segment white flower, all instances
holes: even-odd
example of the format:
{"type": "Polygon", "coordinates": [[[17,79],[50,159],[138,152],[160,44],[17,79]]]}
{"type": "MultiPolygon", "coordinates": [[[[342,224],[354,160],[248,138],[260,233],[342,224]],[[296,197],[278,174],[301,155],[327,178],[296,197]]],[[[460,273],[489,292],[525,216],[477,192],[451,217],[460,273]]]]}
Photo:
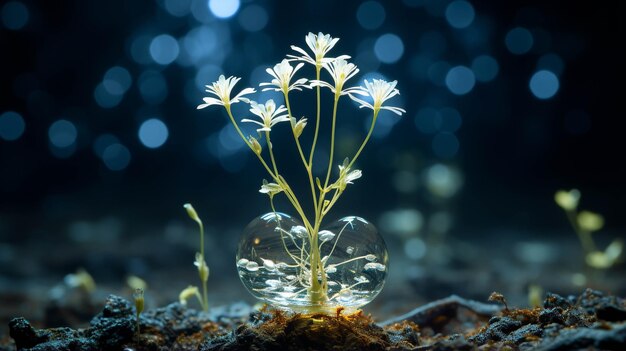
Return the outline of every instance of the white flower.
{"type": "Polygon", "coordinates": [[[349,167],[348,169],[348,159],[343,161],[343,165],[339,165],[339,176],[337,180],[330,188],[336,188],[342,191],[346,188],[347,184],[353,184],[353,181],[362,177],[362,170],[352,170],[351,172],[349,167]]]}
{"type": "MultiPolygon", "coordinates": [[[[290,47],[302,55],[303,56],[287,55],[290,59],[307,62],[319,67],[324,63],[329,63],[336,59],[335,58],[325,57],[329,50],[333,48],[336,43],[338,42],[339,38],[333,38],[328,34],[324,34],[320,32],[317,35],[310,33],[304,38],[308,46],[314,54],[314,58],[303,49],[294,45],[290,47]]],[[[340,58],[345,59],[349,59],[350,57],[346,55],[342,55],[336,58],[340,58]]]]}
{"type": "Polygon", "coordinates": [[[203,98],[205,103],[198,106],[197,109],[202,109],[212,105],[222,105],[226,107],[230,106],[230,105],[241,101],[246,102],[250,100],[242,96],[251,94],[256,92],[254,88],[245,88],[233,98],[230,97],[232,89],[241,78],[239,78],[232,76],[226,79],[224,75],[220,75],[218,81],[214,82],[210,85],[206,85],[206,91],[218,97],[207,97],[203,98]]]}
{"type": "Polygon", "coordinates": [[[380,79],[373,79],[372,83],[364,79],[365,87],[352,88],[349,93],[350,98],[360,104],[359,108],[366,107],[372,109],[376,113],[381,109],[386,109],[400,115],[407,112],[403,109],[398,107],[386,106],[381,106],[384,102],[394,96],[399,94],[399,90],[395,88],[397,81],[388,82],[380,79]],[[371,104],[352,95],[355,94],[371,97],[373,101],[371,104]]]}
{"type": "Polygon", "coordinates": [[[253,101],[250,101],[251,108],[250,112],[261,118],[261,121],[257,121],[248,119],[242,119],[242,122],[249,122],[254,123],[261,126],[261,128],[257,129],[258,132],[265,131],[269,132],[273,126],[277,123],[282,122],[287,122],[290,120],[287,114],[279,115],[287,110],[283,105],[276,108],[276,105],[272,99],[270,99],[264,104],[259,104],[253,101]]]}
{"type": "Polygon", "coordinates": [[[264,179],[261,187],[259,191],[261,193],[267,194],[271,197],[283,191],[283,189],[279,184],[275,183],[269,183],[264,179]]]}
{"type": "Polygon", "coordinates": [[[338,90],[342,95],[349,94],[353,90],[360,90],[357,88],[352,88],[342,91],[344,83],[358,73],[359,69],[353,63],[349,63],[343,59],[339,58],[329,63],[324,63],[323,66],[330,74],[334,82],[334,86],[324,81],[316,80],[312,81],[312,87],[317,85],[329,88],[335,94],[338,90]]]}
{"type": "Polygon", "coordinates": [[[305,64],[301,63],[297,64],[295,68],[291,66],[287,59],[283,59],[281,63],[276,64],[273,69],[269,68],[265,69],[267,73],[274,77],[271,82],[265,82],[260,84],[260,86],[272,86],[274,87],[264,88],[263,91],[271,90],[280,91],[284,93],[293,90],[303,90],[300,88],[310,88],[306,83],[308,79],[303,78],[296,80],[293,84],[289,85],[296,72],[305,64]]]}

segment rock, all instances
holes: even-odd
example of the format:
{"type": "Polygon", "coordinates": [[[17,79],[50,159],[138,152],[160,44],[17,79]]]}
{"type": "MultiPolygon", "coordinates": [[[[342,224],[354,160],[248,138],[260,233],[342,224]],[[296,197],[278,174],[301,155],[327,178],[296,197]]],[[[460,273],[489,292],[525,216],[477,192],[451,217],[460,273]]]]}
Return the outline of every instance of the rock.
{"type": "Polygon", "coordinates": [[[593,348],[594,349],[622,351],[626,349],[626,325],[623,324],[610,330],[581,328],[564,330],[555,338],[546,340],[536,349],[539,351],[563,351],[585,349],[593,348]]]}
{"type": "Polygon", "coordinates": [[[539,321],[542,325],[551,324],[553,323],[564,324],[563,311],[561,307],[555,307],[553,308],[545,309],[540,312],[538,317],[539,321]]]}

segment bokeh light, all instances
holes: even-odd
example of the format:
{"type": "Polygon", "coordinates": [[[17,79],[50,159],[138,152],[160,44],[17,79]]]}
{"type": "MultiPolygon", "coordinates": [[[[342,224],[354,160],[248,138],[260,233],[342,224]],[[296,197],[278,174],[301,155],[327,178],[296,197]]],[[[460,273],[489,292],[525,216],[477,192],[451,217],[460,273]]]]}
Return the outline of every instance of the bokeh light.
{"type": "Polygon", "coordinates": [[[451,198],[461,189],[463,182],[462,174],[454,167],[442,163],[438,163],[429,167],[425,172],[425,181],[427,189],[434,195],[444,198],[451,198]]]}
{"type": "Polygon", "coordinates": [[[377,39],[374,45],[374,51],[376,56],[381,62],[389,64],[397,62],[402,56],[404,52],[404,46],[403,42],[401,38],[394,34],[389,33],[381,36],[377,39]]]}
{"type": "Polygon", "coordinates": [[[228,18],[234,15],[238,10],[240,6],[240,0],[209,0],[208,5],[210,10],[216,17],[224,19],[228,18]]]}
{"type": "Polygon", "coordinates": [[[506,35],[505,40],[505,44],[508,50],[512,53],[518,55],[524,54],[530,51],[533,45],[534,41],[533,37],[531,33],[528,29],[521,27],[516,27],[509,31],[506,35]]]}
{"type": "Polygon", "coordinates": [[[404,245],[404,252],[406,256],[410,259],[414,260],[418,260],[422,258],[426,255],[427,251],[427,247],[423,240],[419,238],[414,237],[407,240],[404,245]]]}
{"type": "Polygon", "coordinates": [[[251,32],[257,32],[265,28],[269,20],[269,16],[266,10],[262,7],[258,5],[249,5],[242,10],[238,16],[238,21],[241,27],[245,30],[251,32]]]}
{"type": "Polygon", "coordinates": [[[130,87],[132,82],[132,78],[128,70],[119,66],[115,66],[106,71],[102,83],[104,88],[109,94],[114,95],[121,95],[125,93],[130,87]]]}
{"type": "Polygon", "coordinates": [[[134,37],[130,46],[130,55],[134,61],[140,64],[144,65],[152,63],[152,59],[149,50],[150,45],[153,38],[147,35],[139,35],[134,37]]]}
{"type": "Polygon", "coordinates": [[[167,12],[173,16],[180,17],[186,16],[190,13],[192,0],[165,0],[163,5],[167,12]]]}
{"type": "Polygon", "coordinates": [[[17,1],[9,1],[2,6],[1,14],[2,22],[5,27],[10,30],[19,30],[25,27],[28,22],[30,15],[28,8],[21,2],[17,1]]]}
{"type": "Polygon", "coordinates": [[[459,95],[464,95],[470,92],[473,88],[476,80],[474,74],[472,70],[465,66],[457,66],[450,69],[447,74],[445,80],[446,85],[449,90],[454,94],[459,95]]]}
{"type": "Polygon", "coordinates": [[[103,150],[102,155],[102,160],[106,167],[110,170],[115,171],[119,171],[123,170],[128,167],[131,159],[131,154],[127,147],[119,143],[113,143],[108,146],[103,150]]]}
{"type": "Polygon", "coordinates": [[[378,28],[384,23],[386,16],[385,9],[379,2],[375,1],[364,1],[358,8],[356,14],[357,20],[362,28],[370,30],[374,30],[378,28]]]}
{"type": "Polygon", "coordinates": [[[178,57],[180,49],[177,40],[171,36],[167,34],[162,34],[155,37],[151,42],[149,48],[150,54],[153,60],[157,63],[163,65],[167,65],[173,62],[178,57]]]}
{"type": "Polygon", "coordinates": [[[558,76],[560,76],[565,68],[565,64],[562,58],[558,55],[554,53],[549,53],[540,57],[537,63],[537,70],[547,70],[552,72],[558,76]]]}
{"type": "Polygon", "coordinates": [[[457,131],[461,127],[462,123],[462,118],[460,113],[455,108],[449,107],[444,107],[439,110],[439,115],[441,119],[440,128],[441,131],[449,132],[453,133],[457,131]]]}
{"type": "Polygon", "coordinates": [[[545,70],[541,70],[535,73],[534,73],[530,80],[529,85],[531,91],[534,96],[540,99],[548,99],[554,96],[557,92],[560,86],[558,77],[553,73],[549,71],[545,70]]]}
{"type": "Polygon", "coordinates": [[[410,208],[404,208],[385,212],[381,215],[378,222],[381,228],[384,232],[404,237],[409,237],[417,235],[423,226],[424,220],[422,213],[416,209],[410,208]]]}
{"type": "MultiPolygon", "coordinates": [[[[96,86],[94,93],[94,98],[99,107],[106,108],[112,108],[118,106],[122,99],[123,95],[121,94],[112,94],[106,87],[105,83],[103,82],[96,86]]],[[[110,89],[114,84],[109,84],[110,89]]]]}
{"type": "Polygon", "coordinates": [[[476,80],[480,82],[488,82],[493,80],[497,75],[499,71],[499,65],[495,58],[488,55],[482,55],[477,57],[472,61],[471,68],[474,73],[476,80]]]}
{"type": "Polygon", "coordinates": [[[138,132],[138,136],[142,144],[148,148],[158,148],[162,146],[168,139],[169,133],[168,129],[165,123],[160,120],[156,118],[152,118],[147,120],[142,123],[140,127],[138,132]]]}
{"type": "Polygon", "coordinates": [[[191,63],[197,65],[206,62],[209,58],[215,54],[218,46],[218,37],[216,32],[212,27],[201,25],[189,31],[182,41],[182,46],[191,63]]]}
{"type": "Polygon", "coordinates": [[[451,66],[448,62],[444,61],[437,61],[429,66],[427,71],[427,75],[429,79],[434,85],[439,86],[446,86],[446,77],[450,70],[451,66]]]}
{"type": "Polygon", "coordinates": [[[107,133],[108,134],[103,134],[97,137],[93,142],[92,147],[93,151],[98,157],[102,158],[104,151],[109,145],[120,143],[119,139],[115,136],[107,133]]]}
{"type": "Polygon", "coordinates": [[[473,6],[469,2],[462,0],[455,0],[448,5],[446,9],[445,14],[446,19],[450,25],[455,28],[460,29],[465,28],[471,25],[474,20],[475,16],[475,12],[473,6]]]}
{"type": "Polygon", "coordinates": [[[12,111],[8,111],[0,115],[0,138],[6,141],[13,141],[19,139],[23,134],[25,130],[25,122],[23,118],[19,113],[12,111]]]}
{"type": "Polygon", "coordinates": [[[48,131],[48,135],[50,143],[54,146],[58,148],[67,148],[73,145],[76,141],[78,133],[77,129],[73,123],[68,120],[62,119],[56,121],[49,127],[48,131]]]}

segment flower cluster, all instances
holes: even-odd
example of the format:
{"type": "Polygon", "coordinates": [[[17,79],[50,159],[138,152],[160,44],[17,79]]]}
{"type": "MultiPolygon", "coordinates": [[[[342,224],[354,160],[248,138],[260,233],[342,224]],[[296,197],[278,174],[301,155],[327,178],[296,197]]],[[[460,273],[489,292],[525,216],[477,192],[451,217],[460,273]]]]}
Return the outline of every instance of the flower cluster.
{"type": "MultiPolygon", "coordinates": [[[[269,134],[278,123],[289,122],[305,167],[310,172],[317,139],[320,115],[318,110],[316,127],[313,144],[308,161],[298,141],[306,126],[308,119],[304,117],[297,120],[289,107],[289,96],[291,92],[318,87],[317,95],[319,100],[319,87],[328,88],[335,96],[335,105],[340,97],[347,95],[359,104],[359,108],[367,108],[373,111],[374,117],[370,131],[358,152],[354,156],[351,162],[346,161],[343,165],[339,165],[339,174],[335,183],[329,184],[330,164],[326,181],[323,186],[318,178],[317,185],[321,193],[318,198],[323,198],[324,194],[333,190],[339,193],[343,192],[348,184],[361,177],[362,171],[351,169],[353,164],[368,140],[379,112],[384,109],[400,115],[406,112],[403,108],[386,105],[386,101],[399,94],[395,81],[388,82],[382,79],[364,80],[364,86],[345,87],[346,83],[360,72],[355,64],[347,61],[351,56],[343,55],[329,58],[328,53],[337,43],[339,39],[323,33],[309,33],[304,39],[311,53],[297,46],[290,47],[298,54],[290,55],[272,68],[267,68],[266,72],[271,76],[271,81],[259,84],[263,91],[271,90],[283,93],[287,106],[277,104],[271,99],[262,104],[245,97],[256,92],[255,88],[245,88],[231,98],[234,88],[241,78],[220,76],[216,82],[206,86],[209,94],[197,108],[202,109],[212,105],[221,105],[225,107],[233,124],[244,141],[259,158],[270,174],[275,182],[269,183],[265,180],[260,192],[273,196],[285,190],[286,183],[278,173],[271,148],[269,150],[273,167],[269,166],[262,156],[263,150],[258,138],[250,135],[246,137],[240,129],[239,124],[231,114],[230,105],[241,102],[251,105],[249,111],[259,119],[243,118],[240,122],[257,124],[257,133],[264,133],[269,143],[269,134]],[[317,79],[296,78],[296,74],[300,71],[306,63],[315,66],[317,79]],[[330,80],[319,79],[322,70],[328,73],[330,80]]],[[[332,115],[333,126],[333,139],[336,116],[336,112],[332,115]]],[[[295,196],[289,196],[292,203],[297,207],[295,196]]],[[[310,173],[310,180],[313,186],[313,176],[310,173]]],[[[335,144],[332,139],[331,148],[335,144]]]]}
{"type": "MultiPolygon", "coordinates": [[[[269,180],[263,180],[259,193],[268,194],[272,210],[276,213],[273,200],[278,195],[285,196],[301,218],[303,235],[301,240],[308,240],[308,244],[300,244],[301,253],[298,259],[293,256],[300,275],[295,281],[302,283],[306,290],[312,305],[321,305],[335,297],[329,294],[327,276],[337,270],[334,265],[327,265],[328,257],[324,258],[320,253],[323,243],[332,240],[334,233],[320,229],[324,218],[350,184],[362,177],[362,171],[353,167],[372,135],[380,111],[384,109],[400,115],[406,112],[402,108],[388,105],[388,100],[399,94],[396,81],[388,82],[382,79],[364,80],[364,86],[346,86],[360,71],[347,55],[327,56],[340,39],[322,33],[309,33],[305,38],[309,51],[296,46],[290,47],[296,52],[265,71],[271,76],[270,81],[259,84],[263,91],[272,90],[283,94],[284,104],[277,104],[272,98],[263,103],[251,100],[247,96],[256,92],[255,88],[246,88],[233,95],[233,90],[241,78],[220,76],[218,80],[207,87],[208,95],[198,109],[214,105],[224,106],[229,118],[240,137],[257,157],[269,176],[269,180]],[[359,107],[373,110],[370,127],[362,142],[351,157],[346,157],[338,167],[338,175],[331,181],[335,158],[335,135],[339,100],[346,96],[358,103],[359,107]],[[282,123],[291,127],[294,143],[308,178],[313,216],[305,212],[305,207],[280,171],[280,161],[275,156],[271,139],[274,129],[282,123]],[[324,178],[312,175],[321,121],[330,122],[329,156],[324,178]],[[313,89],[315,97],[316,114],[314,119],[305,117],[296,118],[290,102],[290,94],[300,92],[306,89],[313,89]],[[327,89],[334,94],[332,114],[325,119],[321,105],[322,94],[327,89]],[[236,120],[230,105],[240,102],[248,104],[252,116],[236,120]],[[255,124],[257,136],[245,135],[240,126],[241,122],[255,124]],[[314,129],[311,138],[301,138],[310,120],[314,120],[314,129]],[[299,77],[307,65],[313,65],[314,74],[311,78],[299,77]],[[306,148],[300,143],[306,140],[311,140],[310,148],[306,148]],[[264,148],[261,143],[264,138],[264,148]]],[[[201,255],[196,258],[196,265],[204,283],[208,277],[208,268],[201,255]]],[[[381,263],[368,262],[363,269],[385,269],[381,263]]],[[[245,260],[241,262],[254,271],[259,270],[259,263],[245,260]]],[[[367,282],[366,277],[358,277],[358,281],[344,288],[349,289],[367,282]]],[[[348,262],[361,259],[376,260],[375,255],[352,258],[348,262]]],[[[197,290],[189,289],[181,299],[197,294],[197,290]]],[[[272,261],[263,260],[263,267],[274,267],[272,261]]],[[[273,289],[278,280],[267,280],[273,289]]],[[[276,147],[285,145],[282,141],[276,147]]]]}

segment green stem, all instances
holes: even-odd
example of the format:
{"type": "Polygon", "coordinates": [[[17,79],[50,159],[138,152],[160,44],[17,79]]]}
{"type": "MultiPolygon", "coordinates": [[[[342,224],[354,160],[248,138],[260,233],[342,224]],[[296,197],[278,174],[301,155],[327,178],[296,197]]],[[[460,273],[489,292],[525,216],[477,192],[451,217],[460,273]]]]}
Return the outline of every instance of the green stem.
{"type": "Polygon", "coordinates": [[[339,87],[335,96],[333,110],[331,130],[331,140],[328,166],[326,178],[324,184],[325,189],[328,185],[329,180],[332,169],[334,154],[335,137],[336,123],[336,119],[338,103],[340,95],[339,87]]]}
{"type": "MultiPolygon", "coordinates": [[[[282,185],[285,190],[287,197],[296,210],[302,218],[308,228],[312,227],[311,226],[306,217],[295,195],[284,179],[278,173],[276,168],[275,172],[269,167],[261,155],[256,153],[253,148],[251,144],[245,137],[238,125],[232,114],[231,110],[230,105],[225,105],[226,110],[229,117],[231,121],[239,135],[246,144],[254,153],[275,182],[282,185]]],[[[268,147],[270,147],[270,153],[271,151],[270,142],[268,138],[268,147]]],[[[271,157],[273,157],[271,153],[271,157]]]]}
{"type": "Polygon", "coordinates": [[[355,155],[347,167],[349,170],[356,161],[360,155],[365,146],[369,140],[371,136],[375,126],[377,119],[379,110],[374,110],[374,112],[372,122],[370,128],[366,137],[355,155]]]}
{"type": "MultiPolygon", "coordinates": [[[[314,207],[316,210],[317,206],[317,195],[315,191],[315,185],[312,173],[311,166],[306,160],[305,156],[298,138],[295,134],[295,130],[292,128],[293,133],[295,142],[302,161],[307,172],[309,180],[314,207]]],[[[289,118],[293,118],[293,115],[291,111],[290,104],[287,91],[284,91],[286,105],[288,112],[289,118]]]]}
{"type": "Polygon", "coordinates": [[[274,156],[272,144],[270,139],[270,135],[269,131],[265,131],[265,134],[267,142],[269,152],[272,165],[274,170],[274,174],[278,175],[279,174],[274,156]]]}
{"type": "MultiPolygon", "coordinates": [[[[318,137],[320,121],[321,107],[321,90],[319,84],[316,88],[316,102],[317,106],[315,131],[308,163],[311,168],[313,163],[313,158],[318,137]]],[[[316,66],[316,80],[320,81],[321,63],[316,66]]]]}
{"type": "Polygon", "coordinates": [[[277,174],[274,174],[260,154],[257,154],[251,144],[244,135],[239,127],[232,114],[230,105],[225,105],[226,110],[229,117],[236,130],[241,138],[257,157],[267,171],[273,179],[277,179],[277,174]]]}
{"type": "Polygon", "coordinates": [[[579,226],[576,221],[577,213],[575,210],[566,210],[567,217],[570,223],[577,234],[581,243],[581,245],[585,253],[585,258],[590,252],[597,251],[591,235],[591,232],[583,230],[579,226]]]}
{"type": "MultiPolygon", "coordinates": [[[[202,300],[202,304],[201,302],[202,307],[205,312],[208,311],[208,300],[207,285],[207,281],[201,278],[203,291],[202,300]]],[[[205,262],[204,247],[204,229],[203,224],[200,220],[199,225],[200,229],[200,233],[201,239],[200,237],[201,255],[204,263],[205,262]]]]}

